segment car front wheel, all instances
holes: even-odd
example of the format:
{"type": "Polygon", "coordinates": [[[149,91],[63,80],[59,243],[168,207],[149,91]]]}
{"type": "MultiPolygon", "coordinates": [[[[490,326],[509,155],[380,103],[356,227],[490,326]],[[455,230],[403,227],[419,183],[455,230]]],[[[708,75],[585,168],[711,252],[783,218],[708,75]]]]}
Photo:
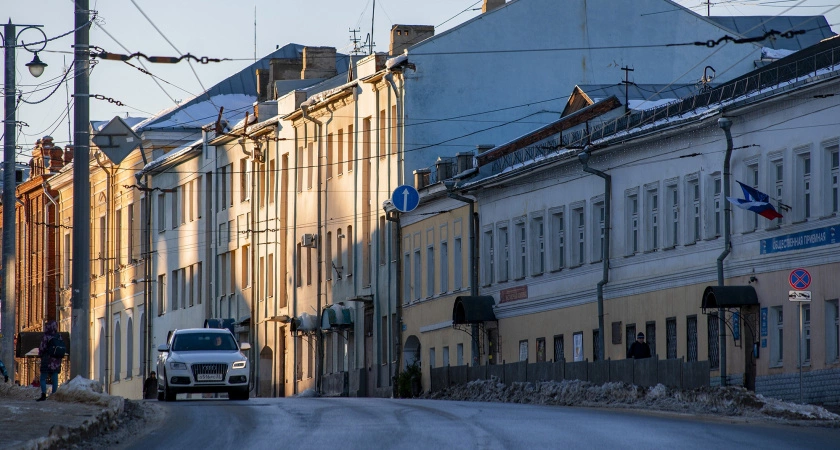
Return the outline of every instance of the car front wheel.
{"type": "Polygon", "coordinates": [[[176,393],[172,392],[167,383],[164,384],[164,389],[163,396],[165,401],[170,402],[174,402],[176,399],[176,393]]]}

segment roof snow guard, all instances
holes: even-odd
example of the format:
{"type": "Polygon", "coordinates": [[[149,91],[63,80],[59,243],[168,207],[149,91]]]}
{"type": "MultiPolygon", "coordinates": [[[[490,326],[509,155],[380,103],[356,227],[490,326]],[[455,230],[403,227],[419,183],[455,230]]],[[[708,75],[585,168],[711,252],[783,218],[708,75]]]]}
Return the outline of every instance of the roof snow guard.
{"type": "Polygon", "coordinates": [[[708,286],[704,291],[701,306],[704,311],[707,309],[728,308],[739,308],[744,306],[759,305],[757,294],[752,286],[708,286]]]}
{"type": "Polygon", "coordinates": [[[455,300],[453,310],[453,325],[466,324],[473,324],[497,320],[493,310],[495,303],[493,296],[458,296],[455,300]]]}

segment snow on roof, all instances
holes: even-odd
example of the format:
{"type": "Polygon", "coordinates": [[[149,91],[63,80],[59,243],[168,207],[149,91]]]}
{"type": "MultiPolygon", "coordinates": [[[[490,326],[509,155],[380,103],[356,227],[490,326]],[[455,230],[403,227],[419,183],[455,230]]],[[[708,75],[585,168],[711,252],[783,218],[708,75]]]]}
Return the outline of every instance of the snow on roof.
{"type": "Polygon", "coordinates": [[[140,175],[150,172],[164,165],[167,161],[178,157],[192,150],[195,146],[203,143],[203,139],[199,139],[195,141],[181,146],[169,152],[162,155],[144,166],[137,174],[140,175]]]}
{"type": "Polygon", "coordinates": [[[221,94],[202,101],[169,109],[133,127],[136,130],[168,128],[198,128],[208,123],[215,122],[218,116],[218,107],[224,107],[223,117],[230,120],[252,107],[257,97],[244,94],[221,94]],[[161,116],[167,116],[163,120],[161,116]]]}
{"type": "MultiPolygon", "coordinates": [[[[359,83],[358,79],[353,81],[339,85],[339,86],[328,89],[322,90],[310,96],[302,105],[310,106],[318,103],[328,98],[333,95],[352,87],[356,87],[359,83]]],[[[335,80],[335,78],[332,79],[308,89],[304,91],[315,90],[319,88],[324,88],[329,81],[335,80]]]]}
{"type": "Polygon", "coordinates": [[[385,66],[389,70],[408,60],[407,48],[404,53],[398,56],[391,58],[387,59],[385,66]]]}
{"type": "Polygon", "coordinates": [[[791,30],[805,30],[804,34],[797,35],[790,38],[773,37],[763,40],[762,45],[770,45],[780,49],[799,50],[816,44],[826,38],[834,36],[827,19],[823,16],[712,16],[707,19],[725,28],[749,38],[759,37],[772,30],[783,32],[791,30]]]}
{"type": "Polygon", "coordinates": [[[761,53],[763,59],[780,59],[785,57],[796,52],[794,50],[778,49],[774,49],[766,47],[763,47],[761,53]]]}
{"type": "MultiPolygon", "coordinates": [[[[136,125],[148,119],[147,118],[137,117],[122,117],[122,119],[128,126],[133,128],[136,125]]],[[[96,131],[102,131],[107,124],[110,123],[110,120],[105,121],[99,120],[91,121],[91,127],[96,131]]]]}

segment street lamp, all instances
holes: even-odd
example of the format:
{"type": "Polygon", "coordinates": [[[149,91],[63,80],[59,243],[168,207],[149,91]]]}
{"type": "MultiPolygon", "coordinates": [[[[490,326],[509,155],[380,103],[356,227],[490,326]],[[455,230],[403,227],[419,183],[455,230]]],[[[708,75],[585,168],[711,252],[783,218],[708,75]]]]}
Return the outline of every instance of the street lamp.
{"type": "MultiPolygon", "coordinates": [[[[2,257],[3,279],[0,295],[2,302],[0,309],[2,315],[0,347],[0,359],[7,361],[14,361],[14,346],[16,301],[15,294],[15,238],[16,234],[15,211],[16,202],[15,163],[16,130],[15,79],[15,53],[18,39],[23,32],[32,29],[39,31],[44,36],[43,40],[34,44],[42,44],[41,48],[34,50],[29,48],[30,44],[22,43],[23,48],[35,54],[33,61],[26,64],[34,78],[40,76],[47,65],[38,58],[37,53],[45,48],[47,40],[46,34],[40,29],[41,25],[15,25],[9,20],[0,36],[3,40],[4,60],[4,114],[3,187],[2,200],[3,208],[2,257]]],[[[11,364],[14,372],[14,363],[11,364]]]]}

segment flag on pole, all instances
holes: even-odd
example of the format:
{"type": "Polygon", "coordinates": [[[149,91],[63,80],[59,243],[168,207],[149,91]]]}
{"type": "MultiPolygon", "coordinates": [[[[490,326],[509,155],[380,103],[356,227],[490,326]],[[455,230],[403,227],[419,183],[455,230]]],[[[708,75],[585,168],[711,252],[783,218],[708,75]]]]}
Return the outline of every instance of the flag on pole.
{"type": "Polygon", "coordinates": [[[754,212],[770,220],[784,217],[770,204],[768,195],[756,189],[746,185],[736,180],[741,187],[744,198],[727,197],[726,199],[740,208],[754,212]]]}

